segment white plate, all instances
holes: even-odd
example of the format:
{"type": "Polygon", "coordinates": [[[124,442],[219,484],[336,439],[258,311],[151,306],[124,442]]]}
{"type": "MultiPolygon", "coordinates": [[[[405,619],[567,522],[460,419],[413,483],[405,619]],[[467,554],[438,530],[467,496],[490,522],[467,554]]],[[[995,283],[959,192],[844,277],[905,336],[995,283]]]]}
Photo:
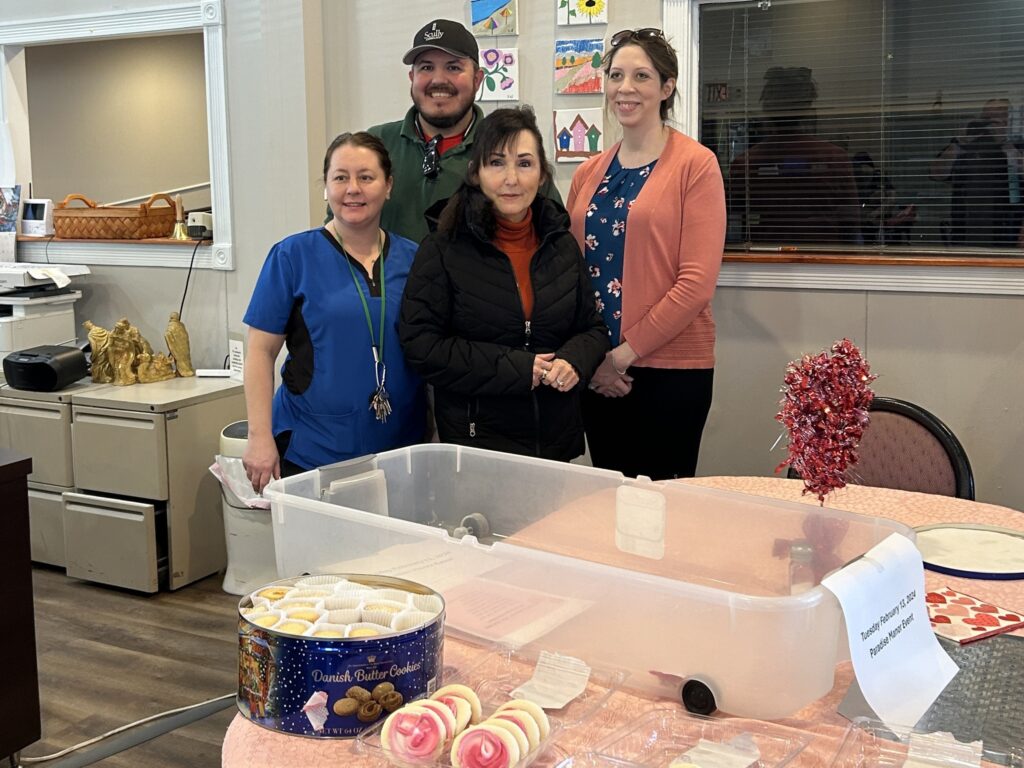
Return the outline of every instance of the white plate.
{"type": "Polygon", "coordinates": [[[1011,529],[968,523],[941,523],[916,528],[916,544],[921,553],[926,568],[950,575],[981,579],[1024,579],[1024,532],[1011,529]]]}

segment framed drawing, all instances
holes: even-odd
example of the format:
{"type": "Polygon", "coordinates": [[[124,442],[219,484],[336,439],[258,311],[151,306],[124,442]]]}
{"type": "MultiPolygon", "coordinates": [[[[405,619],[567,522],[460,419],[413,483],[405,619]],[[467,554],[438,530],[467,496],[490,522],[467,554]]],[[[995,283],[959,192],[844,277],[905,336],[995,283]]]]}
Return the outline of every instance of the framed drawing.
{"type": "Polygon", "coordinates": [[[470,0],[471,32],[476,36],[518,35],[518,15],[517,0],[470,0]]]}
{"type": "Polygon", "coordinates": [[[498,48],[492,47],[480,49],[480,67],[484,74],[477,96],[477,101],[519,101],[519,59],[518,48],[498,48]]]}
{"type": "Polygon", "coordinates": [[[577,110],[554,110],[555,161],[561,163],[580,162],[603,151],[603,108],[589,108],[577,110]]]}
{"type": "Polygon", "coordinates": [[[558,25],[573,25],[604,24],[608,23],[608,5],[611,0],[556,0],[556,17],[558,25]]]}
{"type": "Polygon", "coordinates": [[[594,94],[603,92],[604,74],[602,68],[604,53],[604,41],[598,38],[555,40],[554,74],[555,94],[594,94]]]}

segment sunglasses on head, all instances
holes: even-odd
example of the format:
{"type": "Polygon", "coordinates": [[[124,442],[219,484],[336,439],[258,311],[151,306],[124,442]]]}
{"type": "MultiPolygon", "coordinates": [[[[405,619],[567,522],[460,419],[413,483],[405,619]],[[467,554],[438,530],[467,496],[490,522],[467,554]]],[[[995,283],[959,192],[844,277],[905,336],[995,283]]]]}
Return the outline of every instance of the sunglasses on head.
{"type": "Polygon", "coordinates": [[[441,135],[437,134],[428,142],[427,142],[422,164],[422,172],[424,177],[431,179],[435,179],[438,175],[440,171],[440,155],[438,147],[441,139],[441,135]]]}
{"type": "Polygon", "coordinates": [[[628,41],[635,40],[665,39],[663,31],[657,28],[642,28],[640,29],[631,29],[623,30],[614,34],[611,38],[610,43],[611,47],[617,47],[628,41]]]}

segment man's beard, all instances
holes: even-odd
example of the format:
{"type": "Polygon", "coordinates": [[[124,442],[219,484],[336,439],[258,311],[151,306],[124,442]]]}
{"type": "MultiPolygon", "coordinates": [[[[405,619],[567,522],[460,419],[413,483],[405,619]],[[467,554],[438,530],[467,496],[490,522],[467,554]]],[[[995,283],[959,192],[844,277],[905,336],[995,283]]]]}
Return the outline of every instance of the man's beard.
{"type": "MultiPolygon", "coordinates": [[[[466,98],[465,104],[459,104],[463,108],[456,113],[448,114],[432,115],[421,107],[420,101],[411,91],[412,99],[423,121],[427,123],[435,128],[443,130],[453,127],[459,123],[473,108],[475,93],[466,98]]],[[[421,97],[423,101],[430,100],[428,96],[421,97]]]]}

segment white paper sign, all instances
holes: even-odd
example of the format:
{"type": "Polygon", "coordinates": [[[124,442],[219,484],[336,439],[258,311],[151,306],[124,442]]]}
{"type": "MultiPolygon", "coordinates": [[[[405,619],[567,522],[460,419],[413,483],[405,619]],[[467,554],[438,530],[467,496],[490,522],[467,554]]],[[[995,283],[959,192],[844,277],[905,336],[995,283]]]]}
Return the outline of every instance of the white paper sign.
{"type": "Polygon", "coordinates": [[[229,338],[229,368],[231,372],[231,379],[238,381],[243,381],[244,375],[244,341],[240,338],[229,338]]]}
{"type": "Polygon", "coordinates": [[[865,699],[880,719],[888,725],[915,725],[959,670],[931,632],[926,603],[922,559],[914,544],[902,535],[892,534],[862,557],[823,580],[822,584],[837,597],[845,617],[854,672],[865,699]]]}
{"type": "Polygon", "coordinates": [[[546,651],[541,651],[532,678],[511,692],[512,698],[527,698],[545,709],[561,709],[585,691],[591,672],[590,667],[580,659],[546,651]]]}

